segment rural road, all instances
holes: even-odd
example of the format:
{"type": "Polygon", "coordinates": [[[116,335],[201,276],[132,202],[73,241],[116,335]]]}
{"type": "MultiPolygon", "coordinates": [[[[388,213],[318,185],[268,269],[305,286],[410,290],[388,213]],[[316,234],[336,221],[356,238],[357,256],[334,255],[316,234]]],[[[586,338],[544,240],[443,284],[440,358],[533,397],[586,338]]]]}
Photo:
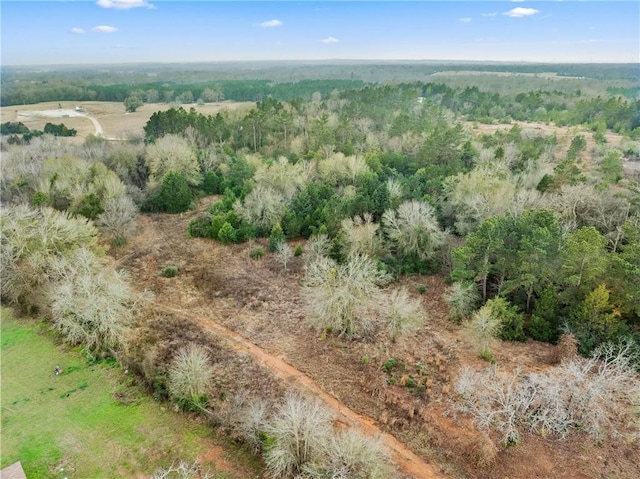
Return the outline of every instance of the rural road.
{"type": "Polygon", "coordinates": [[[321,389],[314,380],[279,357],[271,355],[239,334],[209,319],[190,312],[161,303],[156,302],[152,304],[160,310],[188,317],[230,343],[234,350],[252,355],[258,362],[266,367],[275,375],[289,384],[311,393],[323,402],[333,411],[341,416],[351,427],[355,427],[368,436],[381,440],[384,447],[389,453],[392,461],[402,472],[416,479],[443,479],[447,477],[437,471],[434,466],[425,462],[392,435],[384,432],[377,427],[372,419],[358,414],[321,389]]]}
{"type": "Polygon", "coordinates": [[[93,123],[95,130],[95,135],[102,137],[105,135],[102,127],[98,120],[84,112],[71,109],[59,109],[55,110],[27,111],[18,111],[18,120],[21,118],[53,118],[76,117],[81,117],[86,118],[93,123]]]}

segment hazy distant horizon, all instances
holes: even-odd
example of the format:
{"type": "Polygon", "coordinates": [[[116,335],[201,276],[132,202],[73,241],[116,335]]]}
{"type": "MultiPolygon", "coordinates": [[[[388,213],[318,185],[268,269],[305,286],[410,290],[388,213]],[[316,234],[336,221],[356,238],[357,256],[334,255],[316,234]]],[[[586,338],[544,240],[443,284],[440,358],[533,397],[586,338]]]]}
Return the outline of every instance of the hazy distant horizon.
{"type": "Polygon", "coordinates": [[[13,69],[24,68],[68,68],[72,69],[84,67],[89,68],[107,67],[148,66],[184,66],[192,65],[196,66],[219,65],[283,64],[294,63],[302,64],[306,63],[322,65],[360,64],[412,64],[427,63],[439,65],[472,65],[476,64],[499,65],[565,65],[629,65],[640,64],[640,62],[577,62],[511,61],[489,60],[415,59],[355,59],[319,59],[315,60],[307,59],[255,60],[196,61],[175,62],[132,62],[110,63],[26,64],[2,64],[2,68],[9,68],[13,69]]]}
{"type": "Polygon", "coordinates": [[[134,0],[99,0],[95,1],[5,1],[1,3],[2,66],[80,66],[84,65],[258,62],[387,62],[420,62],[581,63],[640,63],[640,1],[441,1],[279,2],[265,1],[249,2],[134,0]]]}

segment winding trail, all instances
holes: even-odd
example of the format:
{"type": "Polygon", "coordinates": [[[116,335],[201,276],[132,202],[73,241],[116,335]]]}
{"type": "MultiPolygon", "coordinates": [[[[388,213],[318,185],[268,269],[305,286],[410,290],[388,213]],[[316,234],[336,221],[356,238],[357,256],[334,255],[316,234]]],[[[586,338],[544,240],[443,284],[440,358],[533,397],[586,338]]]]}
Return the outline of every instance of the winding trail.
{"type": "Polygon", "coordinates": [[[85,118],[91,121],[94,127],[96,136],[104,137],[104,133],[103,128],[99,121],[85,112],[72,109],[59,109],[55,110],[29,111],[18,111],[17,115],[17,119],[24,118],[28,119],[33,118],[55,118],[76,117],[85,118]]]}
{"type": "Polygon", "coordinates": [[[357,428],[366,435],[375,438],[379,438],[389,453],[393,462],[402,472],[411,476],[415,479],[443,479],[447,477],[437,471],[436,467],[425,462],[392,435],[381,430],[375,425],[374,421],[353,411],[334,397],[328,394],[317,385],[314,380],[279,357],[271,355],[239,334],[208,318],[155,301],[154,306],[159,310],[184,316],[194,320],[204,328],[227,340],[235,351],[246,353],[252,356],[261,364],[268,368],[275,376],[300,389],[311,393],[322,401],[340,416],[349,426],[357,428]]]}

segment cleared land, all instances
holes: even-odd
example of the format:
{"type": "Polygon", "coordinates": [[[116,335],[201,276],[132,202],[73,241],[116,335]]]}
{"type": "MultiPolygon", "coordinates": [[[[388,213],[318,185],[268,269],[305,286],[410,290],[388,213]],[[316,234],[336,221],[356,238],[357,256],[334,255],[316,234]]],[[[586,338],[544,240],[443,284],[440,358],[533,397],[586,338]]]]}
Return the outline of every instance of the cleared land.
{"type": "Polygon", "coordinates": [[[90,364],[80,352],[56,345],[49,334],[39,334],[40,325],[34,322],[14,319],[9,309],[2,309],[2,423],[1,468],[20,459],[28,478],[146,478],[159,467],[165,467],[181,459],[194,460],[198,457],[207,468],[217,472],[216,479],[243,479],[256,476],[257,471],[246,464],[240,467],[238,457],[228,457],[207,426],[186,416],[177,414],[153,401],[145,392],[133,385],[130,376],[114,364],[90,364]],[[56,376],[53,369],[59,364],[64,372],[56,376]]]}
{"type": "Polygon", "coordinates": [[[181,106],[187,110],[193,108],[200,113],[209,115],[228,110],[248,109],[256,105],[251,102],[226,102],[210,103],[200,106],[195,104],[177,105],[170,105],[165,103],[145,104],[132,113],[126,113],[123,103],[113,102],[50,102],[20,106],[16,105],[0,108],[1,122],[21,122],[31,129],[42,130],[47,122],[57,124],[62,123],[69,128],[73,128],[78,131],[77,136],[72,140],[82,142],[89,135],[96,134],[97,127],[92,118],[96,120],[102,128],[104,137],[110,139],[125,139],[130,136],[143,135],[143,128],[153,113],[175,107],[181,106]],[[84,113],[77,113],[75,107],[81,107],[84,113]]]}
{"type": "MultiPolygon", "coordinates": [[[[128,246],[116,254],[120,266],[129,271],[138,288],[152,291],[183,318],[190,318],[205,331],[224,337],[222,328],[244,345],[237,353],[243,355],[252,343],[268,356],[261,363],[287,384],[318,397],[328,396],[355,413],[365,422],[393,437],[419,457],[438,476],[489,478],[559,478],[640,477],[640,470],[636,460],[640,452],[638,443],[625,443],[611,438],[596,446],[587,435],[575,434],[568,442],[528,435],[521,446],[496,449],[487,433],[477,431],[469,421],[450,413],[455,396],[452,385],[461,366],[483,369],[489,364],[477,357],[474,347],[463,338],[459,327],[449,320],[448,308],[442,299],[445,284],[439,276],[416,276],[402,279],[404,283],[423,304],[430,317],[426,326],[398,343],[355,341],[323,336],[309,327],[300,291],[303,256],[293,260],[286,275],[271,254],[261,260],[250,259],[250,252],[258,242],[227,246],[205,239],[183,239],[187,224],[196,212],[179,215],[145,215],[140,217],[138,233],[128,246]],[[180,273],[176,278],[163,278],[159,272],[167,265],[176,266],[180,273]],[[409,376],[425,387],[421,392],[406,386],[409,376]],[[300,378],[308,378],[321,392],[300,384],[300,378]],[[387,372],[381,365],[392,358],[397,365],[387,372]],[[288,373],[278,374],[278,363],[287,364],[288,373]],[[423,286],[426,292],[420,296],[418,286],[423,286]]],[[[505,370],[541,371],[554,365],[555,350],[553,345],[529,341],[525,344],[504,342],[495,354],[499,365],[505,370]]],[[[367,428],[342,417],[331,400],[325,402],[335,410],[338,424],[367,428]]],[[[430,476],[405,467],[404,472],[417,479],[430,476]]],[[[200,204],[200,212],[211,204],[212,198],[208,198],[200,204]]],[[[402,465],[402,459],[393,453],[396,463],[402,465]]],[[[268,398],[269,391],[260,391],[261,397],[268,398]]]]}

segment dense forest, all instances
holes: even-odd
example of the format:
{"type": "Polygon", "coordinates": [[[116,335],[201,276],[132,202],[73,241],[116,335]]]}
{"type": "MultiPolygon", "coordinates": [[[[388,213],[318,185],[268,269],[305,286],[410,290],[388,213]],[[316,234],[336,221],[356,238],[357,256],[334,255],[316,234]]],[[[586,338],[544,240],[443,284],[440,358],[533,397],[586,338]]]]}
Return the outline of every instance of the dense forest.
{"type": "MultiPolygon", "coordinates": [[[[73,66],[52,68],[2,67],[0,105],[4,106],[53,101],[123,101],[130,96],[136,96],[148,103],[173,102],[191,103],[201,98],[205,101],[218,101],[211,98],[222,98],[235,101],[260,101],[270,96],[282,100],[301,98],[308,100],[315,91],[325,95],[334,89],[358,88],[365,84],[437,80],[444,71],[454,74],[504,72],[513,75],[524,75],[520,78],[534,83],[528,89],[542,89],[545,84],[559,87],[607,89],[610,94],[636,98],[639,93],[637,64],[536,64],[429,62],[363,62],[259,62],[195,64],[190,68],[180,65],[117,65],[106,68],[102,66],[78,68],[73,66]],[[556,75],[564,85],[552,80],[556,75]]],[[[476,75],[474,83],[482,82],[476,75]]],[[[527,87],[519,86],[525,92],[527,87]]]]}
{"type": "MultiPolygon", "coordinates": [[[[48,315],[53,325],[69,342],[84,344],[91,355],[108,355],[123,349],[129,307],[137,312],[143,305],[116,270],[100,267],[105,252],[98,230],[117,248],[131,237],[137,213],[180,213],[194,209],[200,198],[217,195],[211,207],[194,217],[184,234],[230,245],[263,238],[250,253],[257,258],[274,253],[286,273],[289,262],[303,250],[288,245],[304,240],[305,267],[302,282],[309,324],[325,335],[363,342],[373,334],[370,310],[380,310],[390,342],[417,327],[418,307],[403,289],[380,289],[412,275],[437,275],[445,279],[451,320],[470,334],[481,358],[493,362],[494,341],[569,343],[588,361],[600,360],[621,378],[631,378],[640,365],[640,178],[625,173],[624,164],[640,162],[640,100],[617,94],[594,95],[578,90],[540,89],[501,93],[477,87],[415,81],[389,84],[365,84],[356,73],[352,79],[284,82],[220,80],[203,84],[159,82],[87,86],[52,79],[50,87],[17,88],[3,83],[2,104],[65,99],[102,99],[120,102],[133,95],[147,102],[168,101],[189,93],[188,101],[258,100],[254,109],[206,115],[179,107],[154,113],[146,124],[143,137],[116,143],[92,136],[78,147],[48,135],[32,138],[23,145],[6,145],[3,137],[2,189],[3,211],[3,299],[26,311],[48,315]],[[474,124],[513,123],[510,129],[474,132],[474,124]],[[100,290],[103,302],[93,305],[87,300],[100,290]]],[[[467,385],[458,387],[463,410],[501,433],[504,444],[518,444],[525,430],[564,437],[572,430],[600,431],[601,426],[585,416],[595,403],[581,403],[579,413],[570,409],[571,420],[552,417],[552,401],[513,406],[519,422],[507,424],[481,409],[483,379],[466,377],[467,385]]],[[[206,407],[205,390],[186,393],[172,383],[169,363],[138,368],[148,385],[189,410],[206,407]]],[[[269,432],[255,439],[273,477],[287,477],[304,470],[302,463],[280,468],[270,463],[269,432]]],[[[560,368],[557,375],[531,377],[521,383],[522,391],[549,391],[551,382],[568,381],[560,368]]],[[[606,69],[591,65],[556,67],[562,75],[608,75],[606,69]]],[[[522,66],[516,72],[548,71],[547,66],[522,66]]],[[[613,405],[623,392],[613,388],[605,397],[613,405]]],[[[588,378],[596,363],[577,363],[588,378]]],[[[624,78],[628,71],[622,65],[614,74],[624,78]]],[[[477,71],[497,67],[476,65],[477,71]]]]}

